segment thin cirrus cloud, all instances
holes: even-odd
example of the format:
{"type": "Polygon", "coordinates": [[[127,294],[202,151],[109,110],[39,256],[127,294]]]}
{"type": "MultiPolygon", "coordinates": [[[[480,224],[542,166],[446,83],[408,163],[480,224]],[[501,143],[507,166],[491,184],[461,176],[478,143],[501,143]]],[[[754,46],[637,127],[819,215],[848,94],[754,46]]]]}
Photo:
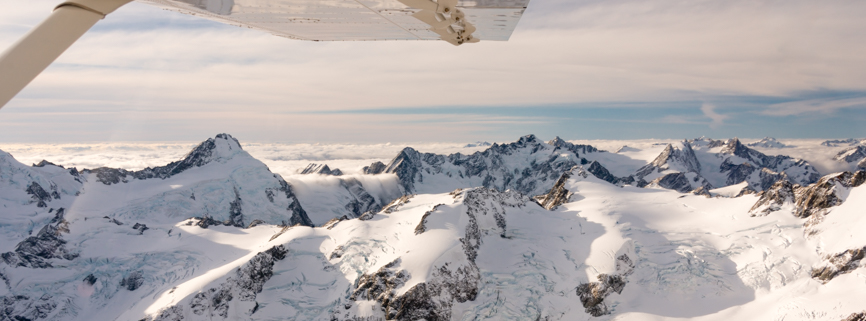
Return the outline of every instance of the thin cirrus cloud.
{"type": "MultiPolygon", "coordinates": [[[[70,118],[87,125],[69,138],[95,140],[105,137],[130,140],[187,139],[229,130],[242,131],[255,139],[375,141],[405,129],[407,121],[415,129],[401,133],[406,141],[458,139],[457,135],[483,135],[478,139],[505,139],[536,131],[556,131],[555,135],[577,138],[590,134],[642,135],[661,129],[668,138],[707,133],[731,136],[740,134],[731,129],[764,118],[768,135],[790,135],[772,118],[802,115],[818,110],[832,114],[855,107],[866,96],[813,98],[801,93],[820,92],[866,93],[866,26],[866,3],[855,1],[652,1],[620,0],[608,1],[536,0],[531,3],[510,42],[486,42],[455,47],[439,42],[308,42],[287,40],[259,31],[235,28],[134,3],[107,17],[0,112],[0,126],[18,129],[0,140],[32,139],[51,140],[68,132],[70,118]],[[485,109],[469,119],[456,111],[465,105],[485,109]],[[387,115],[357,118],[353,111],[391,110],[387,115]],[[510,118],[515,110],[536,111],[535,118],[510,118]],[[620,132],[607,132],[611,121],[624,129],[620,132]],[[638,107],[610,107],[635,102],[644,104],[638,107]],[[420,117],[412,109],[435,110],[420,117]],[[648,117],[642,117],[645,108],[656,110],[648,117]],[[437,130],[448,123],[450,134],[437,130]],[[605,122],[580,121],[597,117],[605,122]],[[656,127],[651,123],[667,124],[670,128],[656,127]]],[[[15,1],[14,9],[0,13],[0,47],[8,46],[46,15],[56,0],[15,1]]],[[[831,133],[855,136],[860,129],[852,128],[831,133]]]]}
{"type": "Polygon", "coordinates": [[[767,115],[778,116],[791,116],[812,113],[832,113],[842,109],[858,108],[859,109],[866,108],[866,97],[857,97],[853,98],[844,98],[840,99],[832,98],[825,98],[788,102],[770,105],[762,112],[767,115]]]}

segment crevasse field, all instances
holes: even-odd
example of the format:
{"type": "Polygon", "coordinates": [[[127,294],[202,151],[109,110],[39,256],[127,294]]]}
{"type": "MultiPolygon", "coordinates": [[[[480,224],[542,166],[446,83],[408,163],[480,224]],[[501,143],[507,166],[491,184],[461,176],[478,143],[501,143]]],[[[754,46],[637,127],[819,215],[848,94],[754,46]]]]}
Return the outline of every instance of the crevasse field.
{"type": "Polygon", "coordinates": [[[199,143],[108,143],[45,145],[0,144],[0,320],[751,320],[862,320],[866,306],[866,212],[866,149],[859,140],[690,139],[686,140],[594,141],[543,140],[531,135],[506,143],[418,144],[342,145],[245,143],[225,133],[199,143]]]}

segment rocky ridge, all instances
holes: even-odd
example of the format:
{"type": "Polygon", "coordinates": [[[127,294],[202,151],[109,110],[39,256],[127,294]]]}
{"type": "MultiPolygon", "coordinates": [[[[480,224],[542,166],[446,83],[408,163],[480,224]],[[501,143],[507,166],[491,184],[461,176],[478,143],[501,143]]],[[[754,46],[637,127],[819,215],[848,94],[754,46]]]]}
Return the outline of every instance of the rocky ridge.
{"type": "Polygon", "coordinates": [[[375,163],[365,168],[365,172],[371,174],[389,173],[396,174],[405,193],[411,194],[432,180],[440,182],[449,190],[462,186],[480,186],[497,189],[502,191],[512,189],[530,195],[546,193],[556,180],[566,171],[577,165],[589,163],[581,155],[600,152],[590,145],[575,145],[558,138],[545,143],[533,135],[528,135],[520,138],[517,142],[506,144],[494,144],[488,149],[468,155],[457,153],[446,156],[429,153],[421,153],[412,148],[407,147],[385,166],[375,163]]]}
{"type": "Polygon", "coordinates": [[[336,168],[332,170],[327,164],[321,164],[311,163],[304,168],[298,171],[299,174],[307,175],[308,174],[315,174],[326,175],[339,176],[343,175],[342,171],[336,168]]]}

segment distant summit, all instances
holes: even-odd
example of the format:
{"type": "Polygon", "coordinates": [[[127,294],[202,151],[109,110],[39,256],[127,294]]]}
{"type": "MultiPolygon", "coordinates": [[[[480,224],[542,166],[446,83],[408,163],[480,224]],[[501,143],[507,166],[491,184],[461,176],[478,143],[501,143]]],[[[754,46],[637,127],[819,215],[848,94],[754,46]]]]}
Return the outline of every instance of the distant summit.
{"type": "Polygon", "coordinates": [[[299,170],[298,169],[298,173],[303,175],[310,174],[330,175],[335,176],[339,176],[343,175],[342,171],[339,168],[331,169],[328,165],[324,164],[311,163],[304,168],[299,170]]]}
{"type": "Polygon", "coordinates": [[[747,146],[751,147],[766,148],[789,148],[794,146],[787,145],[780,142],[772,137],[766,137],[759,141],[747,144],[747,146]]]}
{"type": "Polygon", "coordinates": [[[862,143],[862,139],[849,138],[848,139],[836,140],[828,140],[821,143],[822,146],[831,147],[850,146],[854,146],[858,145],[862,143]]]}
{"type": "Polygon", "coordinates": [[[478,141],[474,143],[470,143],[464,146],[464,148],[484,147],[488,147],[493,145],[492,144],[488,142],[484,141],[485,142],[478,141]]]}

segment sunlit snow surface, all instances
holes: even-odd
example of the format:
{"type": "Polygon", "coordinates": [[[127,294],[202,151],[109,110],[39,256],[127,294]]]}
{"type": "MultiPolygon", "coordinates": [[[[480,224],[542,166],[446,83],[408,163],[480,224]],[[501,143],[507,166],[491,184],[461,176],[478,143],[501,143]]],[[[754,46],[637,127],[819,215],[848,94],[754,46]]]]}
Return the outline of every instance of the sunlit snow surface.
{"type": "MultiPolygon", "coordinates": [[[[53,259],[53,269],[14,268],[0,263],[5,286],[0,286],[0,296],[25,293],[32,298],[48,295],[64,308],[53,309],[44,319],[67,320],[138,320],[172,306],[183,307],[188,320],[221,320],[192,313],[188,305],[197,293],[219,286],[258,253],[283,244],[289,253],[274,264],[273,274],[256,297],[256,312],[236,298],[230,307],[228,319],[280,320],[328,320],[334,315],[383,317],[376,301],[358,301],[346,307],[360,277],[400,258],[398,269],[408,272],[408,281],[394,290],[399,296],[421,282],[436,282],[432,271],[448,262],[452,267],[469,265],[462,241],[470,227],[469,206],[488,210],[475,219],[481,234],[476,263],[480,273],[476,300],[453,304],[451,320],[537,320],[668,320],[684,318],[703,320],[839,320],[863,309],[866,296],[866,268],[841,275],[825,285],[810,277],[811,268],[820,263],[824,255],[866,246],[865,185],[846,192],[843,204],[831,210],[814,236],[806,237],[802,220],[784,211],[751,218],[748,210],[759,199],[755,195],[710,198],[655,188],[620,187],[590,176],[573,175],[564,186],[575,195],[552,212],[523,197],[474,189],[451,193],[418,195],[367,220],[351,219],[326,228],[259,226],[245,229],[223,226],[189,226],[186,217],[169,215],[156,217],[111,212],[112,204],[133,201],[136,197],[112,192],[88,205],[65,193],[50,207],[83,208],[67,216],[71,233],[62,234],[66,247],[80,255],[74,260],[53,259]],[[596,275],[614,273],[616,257],[624,253],[634,260],[634,268],[622,293],[604,298],[612,314],[594,318],[585,312],[575,290],[582,283],[596,281],[596,275]],[[142,286],[132,292],[120,286],[121,280],[137,270],[145,277],[142,286]],[[468,192],[484,196],[482,205],[467,204],[468,192]],[[141,234],[129,226],[138,221],[150,228],[141,234]],[[124,220],[124,226],[107,221],[104,214],[124,220]],[[82,281],[91,273],[98,279],[92,286],[82,281]],[[504,217],[504,229],[493,215],[504,217]],[[415,231],[422,222],[425,228],[420,234],[415,231]]],[[[244,149],[290,182],[300,197],[327,197],[337,181],[329,176],[294,174],[310,162],[324,163],[359,177],[358,170],[374,161],[386,162],[404,146],[382,145],[293,145],[244,143],[244,149]]],[[[84,167],[111,166],[132,169],[165,164],[183,157],[194,144],[0,145],[25,165],[44,159],[63,165],[84,167]]],[[[53,215],[28,203],[23,192],[0,190],[4,208],[0,218],[3,253],[50,221],[53,215]]],[[[666,145],[653,141],[581,141],[612,152],[601,161],[615,174],[628,173],[653,160],[666,145]]],[[[840,148],[819,146],[820,141],[783,141],[798,147],[761,151],[805,158],[821,169],[848,166],[831,162],[840,148]]],[[[52,167],[1,171],[0,179],[10,187],[27,175],[53,176],[52,167]]],[[[418,150],[441,153],[470,152],[484,148],[464,148],[465,144],[412,145],[418,150]]],[[[160,191],[144,193],[181,193],[191,186],[177,180],[168,185],[144,181],[132,183],[160,191]]],[[[391,193],[387,178],[366,178],[363,185],[379,196],[391,193]]],[[[717,195],[732,196],[740,189],[733,186],[712,191],[717,195]]],[[[159,206],[144,199],[141,206],[159,206]]]]}

